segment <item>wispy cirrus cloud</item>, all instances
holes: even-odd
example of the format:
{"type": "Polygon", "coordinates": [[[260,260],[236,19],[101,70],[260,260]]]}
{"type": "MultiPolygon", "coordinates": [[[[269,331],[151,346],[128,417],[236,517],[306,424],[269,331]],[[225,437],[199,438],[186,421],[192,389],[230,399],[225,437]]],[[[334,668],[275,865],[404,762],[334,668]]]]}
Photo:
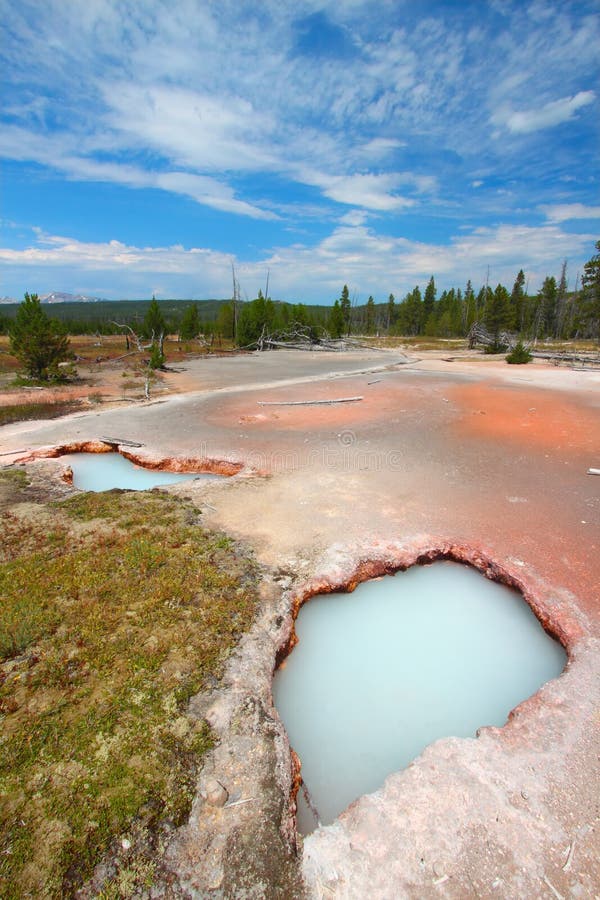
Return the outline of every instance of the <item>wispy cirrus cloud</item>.
{"type": "Polygon", "coordinates": [[[114,138],[121,136],[121,142],[127,146],[151,148],[179,164],[210,171],[251,171],[276,167],[277,157],[268,150],[268,140],[275,128],[274,120],[263,110],[257,109],[250,101],[234,95],[211,96],[206,93],[167,85],[139,86],[120,83],[102,85],[108,110],[105,119],[114,138]]]}
{"type": "Polygon", "coordinates": [[[572,119],[578,110],[593,103],[596,95],[593,90],[579,92],[573,96],[550,101],[539,108],[517,111],[507,106],[500,108],[492,117],[492,123],[498,126],[504,127],[513,133],[527,134],[559,125],[572,119]]]}
{"type": "Polygon", "coordinates": [[[21,128],[8,126],[0,134],[0,157],[30,161],[47,165],[62,172],[70,179],[105,182],[124,185],[133,188],[153,188],[189,197],[201,204],[222,211],[257,219],[277,219],[278,215],[274,212],[249,203],[236,197],[233,189],[225,183],[207,175],[201,175],[186,171],[165,171],[141,168],[127,163],[102,160],[89,156],[76,155],[76,141],[57,135],[40,144],[33,133],[21,128]]]}
{"type": "Polygon", "coordinates": [[[566,204],[542,205],[539,209],[545,214],[547,219],[551,222],[561,222],[573,220],[588,220],[600,218],[600,206],[587,206],[581,203],[566,204]]]}
{"type": "Polygon", "coordinates": [[[370,174],[358,174],[345,176],[337,175],[328,175],[324,173],[307,170],[300,176],[305,183],[319,186],[327,197],[341,204],[363,207],[370,210],[386,211],[403,209],[414,205],[415,201],[399,194],[395,191],[403,181],[401,177],[394,173],[370,174]]]}

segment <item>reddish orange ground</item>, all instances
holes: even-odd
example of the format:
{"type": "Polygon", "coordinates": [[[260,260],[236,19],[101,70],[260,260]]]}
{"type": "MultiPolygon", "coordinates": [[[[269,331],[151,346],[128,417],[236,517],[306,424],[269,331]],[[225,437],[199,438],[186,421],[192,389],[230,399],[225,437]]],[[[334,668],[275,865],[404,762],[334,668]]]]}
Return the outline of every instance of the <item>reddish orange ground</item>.
{"type": "Polygon", "coordinates": [[[274,430],[301,432],[320,431],[324,429],[345,429],[385,421],[387,417],[397,417],[416,409],[425,410],[431,404],[440,406],[439,390],[427,391],[421,380],[413,382],[395,381],[388,378],[371,375],[332,380],[318,383],[297,384],[254,391],[248,394],[222,397],[215,402],[205,420],[220,427],[238,428],[242,425],[259,433],[274,430]],[[331,400],[362,396],[361,401],[312,406],[260,406],[261,402],[284,401],[331,400]]]}
{"type": "Polygon", "coordinates": [[[591,459],[600,449],[600,417],[590,415],[590,408],[562,392],[533,390],[525,388],[478,383],[452,386],[448,392],[449,398],[461,408],[461,417],[457,423],[458,432],[466,437],[482,437],[526,447],[534,447],[562,453],[589,453],[591,459]]]}

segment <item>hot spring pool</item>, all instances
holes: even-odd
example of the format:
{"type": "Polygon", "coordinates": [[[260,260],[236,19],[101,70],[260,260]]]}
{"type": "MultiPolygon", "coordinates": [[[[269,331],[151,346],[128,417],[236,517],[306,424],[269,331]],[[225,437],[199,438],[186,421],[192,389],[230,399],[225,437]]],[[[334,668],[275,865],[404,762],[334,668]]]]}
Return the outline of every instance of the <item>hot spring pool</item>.
{"type": "Polygon", "coordinates": [[[95,454],[91,453],[78,453],[70,454],[66,457],[73,472],[73,485],[81,490],[98,492],[118,488],[136,490],[147,490],[157,486],[195,479],[212,480],[222,477],[218,475],[186,473],[174,473],[158,470],[152,470],[137,466],[116,452],[95,454]]]}
{"type": "MultiPolygon", "coordinates": [[[[430,743],[445,736],[474,737],[479,726],[504,724],[511,709],[536,692],[542,684],[562,673],[567,657],[560,644],[548,636],[520,594],[487,579],[474,569],[453,562],[440,562],[360,584],[353,593],[322,595],[310,599],[301,609],[295,624],[299,642],[274,675],[273,698],[294,749],[301,759],[303,779],[323,825],[331,823],[354,799],[383,785],[386,776],[407,766],[430,743]]],[[[299,792],[298,828],[303,834],[314,830],[317,824],[299,792]]]]}

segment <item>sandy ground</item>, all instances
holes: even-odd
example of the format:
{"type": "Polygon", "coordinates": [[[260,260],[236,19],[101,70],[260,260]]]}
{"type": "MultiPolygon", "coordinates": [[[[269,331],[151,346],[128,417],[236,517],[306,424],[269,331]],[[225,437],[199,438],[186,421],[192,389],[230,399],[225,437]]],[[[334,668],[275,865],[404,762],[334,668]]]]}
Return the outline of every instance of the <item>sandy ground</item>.
{"type": "MultiPolygon", "coordinates": [[[[592,897],[600,894],[598,799],[600,584],[600,477],[587,474],[590,467],[600,468],[600,372],[558,368],[538,362],[521,368],[467,353],[449,358],[440,353],[387,351],[340,354],[282,352],[185,363],[186,371],[165,376],[168,395],[152,403],[75,414],[60,420],[5,426],[0,433],[0,461],[7,464],[47,448],[111,436],[142,443],[141,455],[155,460],[179,457],[232,460],[246,465],[240,476],[203,486],[183,486],[173,490],[196,495],[207,522],[246,541],[283,589],[283,612],[311,585],[340,583],[371,560],[393,567],[431,548],[457,548],[455,553],[492,561],[519,583],[544,621],[569,646],[570,662],[566,673],[525,704],[505,729],[485,729],[478,740],[449,739],[436,743],[407,771],[390,777],[381,791],[354,804],[335,824],[305,839],[300,861],[311,896],[376,897],[592,897]],[[323,406],[276,406],[274,402],[331,399],[362,396],[357,402],[323,406]]],[[[182,843],[193,897],[224,888],[220,879],[203,881],[203,856],[190,848],[190,832],[182,843]]],[[[204,806],[195,811],[196,844],[204,806]]],[[[59,472],[66,462],[58,459],[51,464],[59,472]]]]}

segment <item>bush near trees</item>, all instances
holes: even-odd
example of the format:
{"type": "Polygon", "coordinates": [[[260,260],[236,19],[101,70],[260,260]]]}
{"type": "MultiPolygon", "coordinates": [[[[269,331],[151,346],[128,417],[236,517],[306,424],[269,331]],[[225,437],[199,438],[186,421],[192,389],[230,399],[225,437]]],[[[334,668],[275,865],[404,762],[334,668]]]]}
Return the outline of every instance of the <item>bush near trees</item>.
{"type": "Polygon", "coordinates": [[[57,380],[64,377],[59,368],[59,363],[66,361],[70,357],[69,341],[58,323],[48,317],[42,307],[38,295],[25,293],[24,298],[17,311],[15,319],[9,331],[11,351],[22,364],[28,377],[37,380],[57,380]]]}
{"type": "Polygon", "coordinates": [[[150,351],[149,366],[150,370],[161,369],[165,363],[165,356],[158,342],[154,341],[151,346],[150,351]]]}
{"type": "Polygon", "coordinates": [[[531,353],[527,350],[522,341],[519,341],[511,352],[506,357],[506,361],[510,364],[526,364],[531,361],[533,357],[531,353]]]}

